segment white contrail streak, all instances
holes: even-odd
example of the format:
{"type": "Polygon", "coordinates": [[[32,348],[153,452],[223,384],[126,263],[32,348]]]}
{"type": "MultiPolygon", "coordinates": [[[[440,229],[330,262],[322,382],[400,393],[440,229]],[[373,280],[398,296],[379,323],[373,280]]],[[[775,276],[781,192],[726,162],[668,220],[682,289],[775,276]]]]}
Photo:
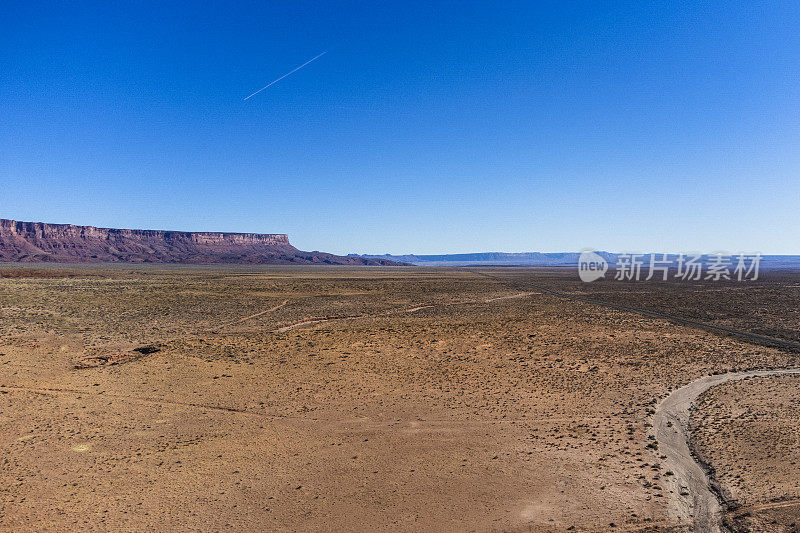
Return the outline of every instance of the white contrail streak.
{"type": "Polygon", "coordinates": [[[309,60],[297,67],[276,79],[265,86],[246,97],[242,100],[244,101],[259,93],[274,84],[283,79],[319,58],[327,53],[327,50],[309,60]]]}

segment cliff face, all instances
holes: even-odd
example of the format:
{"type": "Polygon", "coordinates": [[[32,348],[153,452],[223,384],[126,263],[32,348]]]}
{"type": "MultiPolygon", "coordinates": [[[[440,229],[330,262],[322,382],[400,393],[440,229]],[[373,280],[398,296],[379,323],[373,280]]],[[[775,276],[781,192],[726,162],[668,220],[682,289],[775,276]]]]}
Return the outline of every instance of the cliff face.
{"type": "Polygon", "coordinates": [[[119,229],[19,221],[0,219],[0,261],[11,262],[128,262],[183,263],[322,264],[397,264],[391,261],[344,257],[318,252],[304,252],[292,247],[286,234],[225,233],[119,229]]]}

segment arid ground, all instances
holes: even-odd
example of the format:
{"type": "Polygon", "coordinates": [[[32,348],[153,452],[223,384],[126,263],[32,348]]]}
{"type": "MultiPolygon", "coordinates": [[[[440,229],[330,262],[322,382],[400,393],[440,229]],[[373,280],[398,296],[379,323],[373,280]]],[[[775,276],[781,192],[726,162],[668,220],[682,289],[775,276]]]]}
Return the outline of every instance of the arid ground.
{"type": "MultiPolygon", "coordinates": [[[[573,271],[537,269],[428,269],[408,267],[219,267],[8,265],[0,267],[0,530],[194,530],[643,531],[691,530],[691,523],[668,514],[670,498],[691,497],[671,492],[650,422],[656,406],[673,390],[711,373],[800,366],[800,354],[790,349],[561,296],[550,291],[657,311],[789,341],[800,341],[800,273],[770,273],[751,283],[580,283],[573,271]]],[[[732,508],[724,519],[742,530],[795,531],[800,520],[799,376],[752,378],[715,387],[703,394],[692,412],[693,447],[711,468],[732,508]]]]}
{"type": "Polygon", "coordinates": [[[701,397],[691,426],[697,441],[697,453],[715,467],[716,475],[725,498],[730,501],[732,510],[727,519],[728,526],[735,531],[800,531],[800,375],[766,378],[755,378],[745,381],[725,384],[710,390],[701,397]]]}

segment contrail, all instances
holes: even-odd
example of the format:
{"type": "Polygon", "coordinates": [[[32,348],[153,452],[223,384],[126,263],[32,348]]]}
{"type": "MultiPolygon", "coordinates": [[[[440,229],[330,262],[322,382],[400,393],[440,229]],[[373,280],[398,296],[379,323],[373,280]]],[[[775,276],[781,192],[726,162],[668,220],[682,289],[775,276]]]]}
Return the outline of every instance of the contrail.
{"type": "Polygon", "coordinates": [[[246,97],[242,100],[244,101],[259,93],[265,89],[281,80],[304,67],[327,53],[327,51],[325,51],[316,56],[297,67],[285,74],[276,79],[265,86],[246,97]]]}

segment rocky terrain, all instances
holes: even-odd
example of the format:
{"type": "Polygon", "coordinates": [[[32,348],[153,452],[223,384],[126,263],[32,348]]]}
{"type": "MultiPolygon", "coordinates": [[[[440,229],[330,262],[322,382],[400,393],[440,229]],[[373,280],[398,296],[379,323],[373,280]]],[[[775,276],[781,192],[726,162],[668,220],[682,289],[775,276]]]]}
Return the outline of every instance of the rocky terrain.
{"type": "Polygon", "coordinates": [[[0,262],[64,262],[194,263],[304,264],[361,265],[390,265],[398,263],[390,260],[340,256],[316,251],[310,252],[301,251],[293,247],[285,234],[227,233],[119,229],[19,221],[0,219],[0,262]]]}

